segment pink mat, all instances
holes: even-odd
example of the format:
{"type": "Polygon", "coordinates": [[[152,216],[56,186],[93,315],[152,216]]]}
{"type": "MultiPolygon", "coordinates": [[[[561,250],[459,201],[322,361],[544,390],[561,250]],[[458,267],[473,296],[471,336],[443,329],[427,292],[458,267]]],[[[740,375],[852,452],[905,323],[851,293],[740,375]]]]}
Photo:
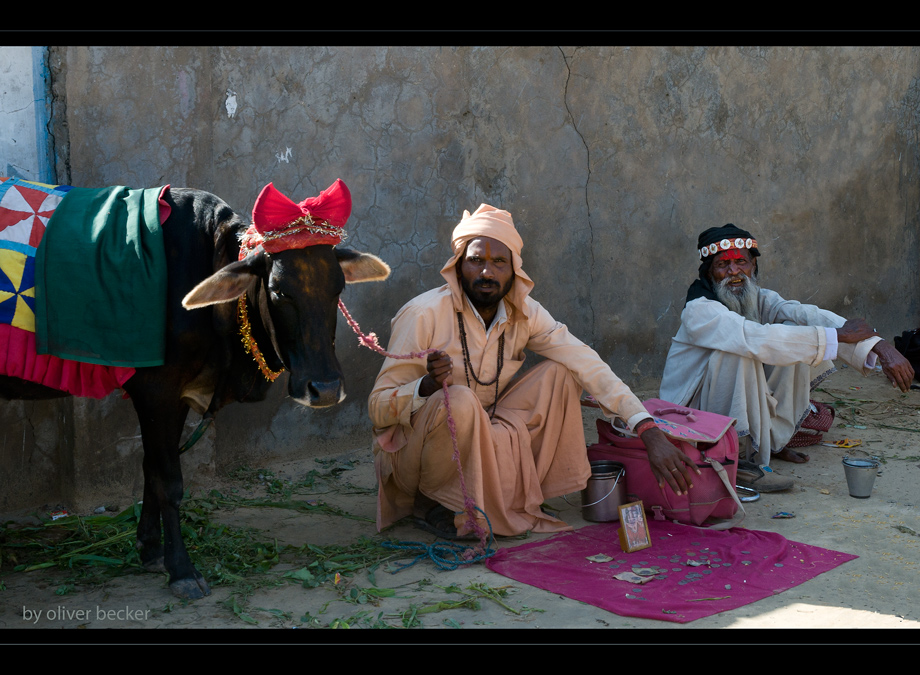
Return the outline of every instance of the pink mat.
{"type": "Polygon", "coordinates": [[[618,522],[594,525],[556,535],[548,539],[502,550],[485,562],[489,569],[520,582],[584,602],[620,615],[684,623],[739,607],[785,591],[859,556],[790,541],[775,533],[734,528],[724,531],[711,531],[667,522],[649,521],[652,547],[625,554],[618,544],[618,522]],[[657,568],[653,580],[641,585],[615,579],[616,574],[632,571],[634,567],[657,568]],[[610,556],[612,561],[597,563],[585,559],[598,554],[610,556]],[[705,563],[699,566],[687,565],[688,560],[705,563]]]}

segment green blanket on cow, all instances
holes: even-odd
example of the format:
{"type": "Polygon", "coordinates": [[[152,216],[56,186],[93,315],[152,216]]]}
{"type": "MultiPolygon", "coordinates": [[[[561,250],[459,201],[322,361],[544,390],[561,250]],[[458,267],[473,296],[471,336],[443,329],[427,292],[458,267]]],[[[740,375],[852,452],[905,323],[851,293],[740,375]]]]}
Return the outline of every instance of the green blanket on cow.
{"type": "Polygon", "coordinates": [[[77,361],[114,366],[144,367],[163,365],[165,352],[166,261],[159,212],[158,198],[162,188],[138,190],[119,186],[100,189],[71,188],[52,215],[36,255],[36,352],[77,361]]]}

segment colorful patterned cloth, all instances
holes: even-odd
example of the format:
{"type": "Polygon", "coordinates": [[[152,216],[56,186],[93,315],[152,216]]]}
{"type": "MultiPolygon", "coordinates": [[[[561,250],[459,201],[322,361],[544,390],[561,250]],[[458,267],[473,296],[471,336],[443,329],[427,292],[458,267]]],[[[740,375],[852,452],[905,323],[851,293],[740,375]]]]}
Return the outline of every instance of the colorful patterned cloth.
{"type": "Polygon", "coordinates": [[[103,366],[66,360],[50,355],[37,355],[35,343],[35,255],[51,216],[69,190],[70,186],[55,186],[24,181],[16,178],[0,178],[0,374],[16,377],[80,396],[100,398],[123,385],[135,372],[133,368],[103,366]]]}

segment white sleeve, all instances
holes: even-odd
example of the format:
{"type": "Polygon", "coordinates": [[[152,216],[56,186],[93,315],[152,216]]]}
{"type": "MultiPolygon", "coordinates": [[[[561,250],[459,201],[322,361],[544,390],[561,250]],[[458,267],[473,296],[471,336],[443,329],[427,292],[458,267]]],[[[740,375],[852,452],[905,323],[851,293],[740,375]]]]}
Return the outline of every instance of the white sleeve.
{"type": "Polygon", "coordinates": [[[827,342],[825,351],[824,360],[833,360],[837,358],[837,349],[838,345],[836,329],[831,327],[825,327],[827,342]]]}

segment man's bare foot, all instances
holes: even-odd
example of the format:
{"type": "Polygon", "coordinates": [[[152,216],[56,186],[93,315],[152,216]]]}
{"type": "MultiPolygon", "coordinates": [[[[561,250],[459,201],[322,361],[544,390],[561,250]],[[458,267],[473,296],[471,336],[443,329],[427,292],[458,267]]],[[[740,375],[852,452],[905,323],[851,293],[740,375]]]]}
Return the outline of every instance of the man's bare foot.
{"type": "Polygon", "coordinates": [[[809,461],[809,455],[795,451],[787,447],[785,447],[778,453],[772,456],[782,460],[794,463],[805,463],[809,461]]]}

